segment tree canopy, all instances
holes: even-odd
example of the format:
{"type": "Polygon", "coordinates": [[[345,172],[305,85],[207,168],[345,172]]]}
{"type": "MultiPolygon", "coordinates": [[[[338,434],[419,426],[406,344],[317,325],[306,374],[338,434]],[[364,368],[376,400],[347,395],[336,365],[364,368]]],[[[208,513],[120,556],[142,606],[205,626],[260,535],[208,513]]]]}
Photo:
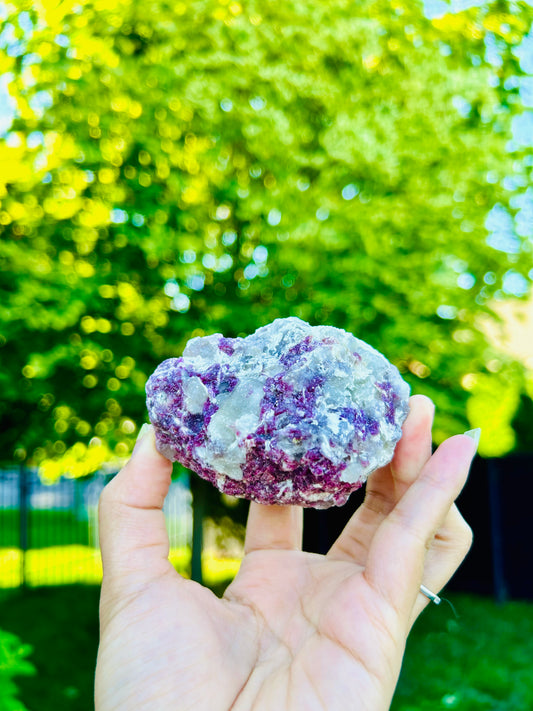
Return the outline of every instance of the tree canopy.
{"type": "Polygon", "coordinates": [[[83,474],[128,453],[145,416],[144,382],[162,358],[179,355],[188,338],[214,332],[243,336],[279,316],[297,315],[313,324],[327,323],[346,329],[375,346],[397,365],[414,390],[430,395],[437,404],[436,441],[474,425],[485,428],[480,452],[499,456],[517,445],[511,423],[522,398],[533,396],[533,386],[522,366],[494,351],[484,333],[483,318],[493,319],[492,300],[528,293],[533,231],[532,142],[513,136],[513,129],[529,120],[522,101],[531,83],[531,6],[525,2],[497,2],[429,19],[419,3],[377,0],[363,2],[198,0],[190,2],[99,0],[30,3],[20,0],[5,5],[0,42],[0,63],[15,109],[12,125],[0,141],[0,345],[2,402],[0,406],[2,457],[40,464],[46,475],[83,474]]]}

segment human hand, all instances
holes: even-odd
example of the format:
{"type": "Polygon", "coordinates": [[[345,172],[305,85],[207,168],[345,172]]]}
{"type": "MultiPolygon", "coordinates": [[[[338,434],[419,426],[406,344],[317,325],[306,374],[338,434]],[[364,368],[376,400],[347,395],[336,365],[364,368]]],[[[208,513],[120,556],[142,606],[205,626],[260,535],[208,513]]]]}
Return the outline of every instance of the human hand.
{"type": "Polygon", "coordinates": [[[197,583],[181,578],[168,560],[169,546],[162,508],[170,483],[172,465],[156,451],[153,429],[141,438],[130,461],[103,491],[100,506],[100,534],[104,571],[100,609],[101,635],[96,674],[96,711],[307,711],[381,711],[389,708],[399,674],[408,631],[428,601],[418,590],[422,583],[437,593],[451,577],[471,545],[471,532],[453,503],[464,484],[476,444],[463,434],[449,439],[431,456],[432,401],[422,396],[414,396],[392,463],[372,474],[367,484],[366,497],[326,556],[301,552],[302,510],[297,507],[250,505],[243,562],[240,571],[221,599],[197,583]]]}

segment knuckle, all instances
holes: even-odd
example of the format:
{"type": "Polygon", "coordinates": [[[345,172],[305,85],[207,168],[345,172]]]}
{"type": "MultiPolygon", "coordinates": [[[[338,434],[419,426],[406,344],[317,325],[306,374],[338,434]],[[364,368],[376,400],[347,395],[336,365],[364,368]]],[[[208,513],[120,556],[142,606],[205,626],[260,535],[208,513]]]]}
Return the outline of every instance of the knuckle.
{"type": "Polygon", "coordinates": [[[425,549],[429,551],[435,534],[434,530],[429,533],[418,525],[411,515],[406,514],[401,508],[395,508],[390,515],[390,520],[393,526],[401,530],[403,535],[408,536],[421,550],[425,549]]]}
{"type": "Polygon", "coordinates": [[[112,502],[113,498],[113,493],[111,488],[111,483],[108,483],[103,489],[100,495],[98,503],[99,509],[104,509],[110,506],[112,502]]]}
{"type": "Polygon", "coordinates": [[[98,511],[100,516],[109,514],[117,507],[118,499],[116,489],[117,487],[115,479],[112,479],[103,489],[100,495],[98,503],[98,511]]]}
{"type": "Polygon", "coordinates": [[[100,516],[105,513],[109,506],[109,500],[110,496],[108,490],[108,484],[100,494],[98,502],[98,511],[100,516]]]}
{"type": "Polygon", "coordinates": [[[337,540],[332,551],[332,557],[338,556],[352,560],[358,560],[366,556],[367,550],[367,545],[355,530],[349,529],[337,540]]]}
{"type": "Polygon", "coordinates": [[[431,472],[426,475],[428,485],[430,485],[431,489],[439,495],[444,500],[449,500],[451,506],[453,502],[455,491],[454,480],[449,477],[444,475],[442,471],[438,471],[436,472],[431,472]]]}
{"type": "Polygon", "coordinates": [[[462,527],[462,533],[463,545],[466,551],[470,550],[473,543],[474,537],[473,531],[469,524],[463,520],[462,527]]]}
{"type": "Polygon", "coordinates": [[[471,548],[474,538],[473,531],[471,527],[459,512],[456,509],[457,516],[457,520],[455,532],[455,538],[457,541],[465,551],[465,554],[471,548]]]}
{"type": "Polygon", "coordinates": [[[379,490],[373,489],[367,489],[365,497],[364,504],[367,508],[374,513],[381,515],[382,514],[387,514],[394,508],[395,502],[388,496],[379,490]]]}

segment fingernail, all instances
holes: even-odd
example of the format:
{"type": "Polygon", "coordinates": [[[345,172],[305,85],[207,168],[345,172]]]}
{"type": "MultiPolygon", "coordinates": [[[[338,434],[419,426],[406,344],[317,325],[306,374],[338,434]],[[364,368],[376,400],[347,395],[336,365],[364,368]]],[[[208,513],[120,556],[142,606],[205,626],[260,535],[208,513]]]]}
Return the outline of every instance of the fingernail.
{"type": "Polygon", "coordinates": [[[138,449],[150,433],[152,429],[152,424],[144,423],[141,428],[138,434],[137,439],[133,450],[133,454],[138,449]]]}
{"type": "Polygon", "coordinates": [[[479,444],[481,433],[481,428],[474,428],[476,429],[469,430],[463,433],[467,436],[471,438],[475,442],[476,446],[476,451],[477,451],[479,444]]]}

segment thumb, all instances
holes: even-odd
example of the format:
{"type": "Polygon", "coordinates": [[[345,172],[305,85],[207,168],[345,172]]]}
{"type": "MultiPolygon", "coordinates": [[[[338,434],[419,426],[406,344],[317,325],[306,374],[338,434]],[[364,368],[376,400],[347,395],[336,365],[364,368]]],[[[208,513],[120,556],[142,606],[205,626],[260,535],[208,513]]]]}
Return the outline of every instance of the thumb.
{"type": "Polygon", "coordinates": [[[162,507],[171,482],[172,464],[156,450],[154,428],[150,425],[144,425],[141,429],[131,459],[103,490],[99,504],[99,521],[100,541],[105,581],[129,581],[143,585],[173,568],[168,560],[169,542],[162,507]]]}

